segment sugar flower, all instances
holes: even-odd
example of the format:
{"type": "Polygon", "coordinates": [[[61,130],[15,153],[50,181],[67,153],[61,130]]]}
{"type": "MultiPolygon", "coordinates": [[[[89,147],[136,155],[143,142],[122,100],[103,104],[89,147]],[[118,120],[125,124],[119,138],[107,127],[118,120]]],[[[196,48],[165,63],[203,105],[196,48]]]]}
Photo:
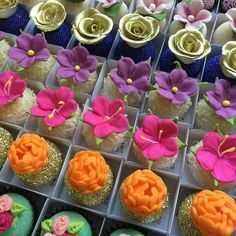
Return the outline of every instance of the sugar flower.
{"type": "Polygon", "coordinates": [[[4,32],[0,31],[0,39],[4,37],[3,36],[6,34],[4,32]]]}
{"type": "Polygon", "coordinates": [[[53,227],[53,231],[56,235],[60,236],[64,235],[65,231],[66,233],[67,227],[69,224],[69,218],[66,216],[58,216],[53,222],[52,229],[53,227]]]}
{"type": "Polygon", "coordinates": [[[0,213],[0,234],[3,234],[7,231],[12,227],[14,218],[12,214],[8,211],[0,213]]]}
{"type": "Polygon", "coordinates": [[[10,210],[13,204],[13,199],[7,194],[3,194],[5,195],[1,195],[0,198],[0,213],[2,213],[10,210]]]}
{"type": "Polygon", "coordinates": [[[117,3],[121,2],[121,0],[99,0],[97,1],[102,3],[104,8],[108,8],[114,5],[114,4],[118,4],[117,3]]]}
{"type": "Polygon", "coordinates": [[[236,8],[230,8],[232,9],[228,10],[226,14],[225,14],[230,21],[231,23],[230,25],[233,31],[236,33],[236,8]]]}

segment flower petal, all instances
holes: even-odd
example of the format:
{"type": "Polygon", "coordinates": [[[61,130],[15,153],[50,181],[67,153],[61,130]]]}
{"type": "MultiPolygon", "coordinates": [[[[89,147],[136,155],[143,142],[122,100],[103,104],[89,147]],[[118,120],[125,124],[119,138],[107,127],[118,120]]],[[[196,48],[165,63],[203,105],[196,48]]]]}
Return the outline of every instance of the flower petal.
{"type": "Polygon", "coordinates": [[[106,97],[102,96],[98,96],[97,98],[92,101],[92,106],[93,110],[95,113],[104,117],[106,114],[107,116],[108,111],[108,107],[110,103],[110,102],[106,97]]]}
{"type": "Polygon", "coordinates": [[[74,52],[75,59],[75,63],[82,67],[82,66],[86,61],[89,54],[88,50],[84,47],[80,46],[78,46],[72,49],[73,54],[74,52]]]}
{"type": "Polygon", "coordinates": [[[48,51],[47,46],[47,42],[43,36],[41,35],[43,34],[36,34],[32,40],[32,48],[30,48],[36,52],[36,54],[42,50],[43,49],[47,49],[48,51]]]}
{"type": "Polygon", "coordinates": [[[89,78],[90,72],[86,69],[80,69],[79,71],[74,74],[73,79],[74,77],[74,82],[77,83],[82,83],[86,82],[89,78]]]}
{"type": "Polygon", "coordinates": [[[65,67],[72,68],[74,69],[75,63],[76,65],[75,57],[74,53],[71,50],[67,49],[62,49],[64,50],[60,50],[57,54],[57,60],[61,66],[65,67]]]}
{"type": "Polygon", "coordinates": [[[36,57],[36,61],[40,61],[48,59],[50,57],[50,53],[48,49],[46,48],[41,49],[43,50],[38,51],[35,57],[36,57]]]}
{"type": "Polygon", "coordinates": [[[95,136],[99,138],[105,138],[113,132],[113,128],[108,124],[110,123],[103,123],[96,125],[93,130],[95,136]]]}
{"type": "Polygon", "coordinates": [[[73,90],[67,87],[63,86],[60,87],[56,90],[55,91],[57,102],[59,101],[63,101],[66,102],[70,99],[74,99],[74,94],[73,90]]]}
{"type": "Polygon", "coordinates": [[[182,92],[186,93],[188,96],[192,96],[196,94],[198,90],[198,84],[196,80],[192,79],[188,79],[184,81],[183,81],[181,85],[179,86],[179,90],[182,92]]]}
{"type": "Polygon", "coordinates": [[[218,148],[223,139],[223,137],[219,134],[215,132],[211,131],[213,132],[209,132],[205,134],[203,140],[203,144],[204,148],[205,148],[213,153],[217,153],[218,152],[218,148]]]}
{"type": "Polygon", "coordinates": [[[188,8],[188,4],[187,4],[184,2],[179,2],[181,3],[177,4],[176,9],[176,15],[173,17],[178,16],[178,19],[173,18],[176,20],[185,19],[188,17],[189,13],[188,8]]]}
{"type": "Polygon", "coordinates": [[[144,92],[147,92],[149,88],[150,81],[149,81],[148,77],[144,76],[140,77],[137,79],[133,81],[132,85],[137,88],[137,92],[141,93],[140,94],[144,92]]]}
{"type": "Polygon", "coordinates": [[[171,86],[169,78],[169,73],[165,72],[161,72],[159,73],[155,76],[155,80],[159,87],[160,88],[162,88],[166,90],[170,90],[171,86]]]}
{"type": "Polygon", "coordinates": [[[161,123],[161,121],[157,116],[153,115],[149,115],[145,117],[142,122],[143,130],[143,132],[149,135],[153,136],[154,133],[156,137],[157,134],[159,134],[160,127],[161,123]]]}
{"type": "Polygon", "coordinates": [[[163,97],[170,101],[172,101],[174,98],[175,94],[173,93],[169,90],[164,89],[160,88],[158,88],[157,92],[163,97]]]}
{"type": "Polygon", "coordinates": [[[126,57],[122,58],[118,61],[117,67],[119,75],[125,80],[126,80],[132,75],[132,71],[133,71],[135,65],[134,61],[130,58],[126,57]]]}
{"type": "Polygon", "coordinates": [[[138,90],[135,86],[129,85],[125,85],[123,86],[118,88],[119,92],[124,95],[128,95],[132,93],[137,93],[138,91],[138,90]]]}
{"type": "Polygon", "coordinates": [[[30,111],[33,116],[39,117],[43,117],[48,116],[51,112],[51,110],[45,110],[41,109],[38,105],[35,106],[30,109],[30,111]]]}
{"type": "Polygon", "coordinates": [[[48,126],[51,127],[55,127],[60,125],[64,123],[65,122],[65,118],[60,114],[56,113],[54,113],[54,117],[53,118],[49,118],[47,115],[44,119],[44,123],[48,126]]]}
{"type": "Polygon", "coordinates": [[[173,104],[179,105],[183,104],[187,101],[188,97],[186,93],[182,92],[176,92],[178,93],[174,94],[172,101],[173,104]]]}
{"type": "Polygon", "coordinates": [[[176,139],[178,132],[178,127],[174,121],[170,119],[163,119],[165,120],[161,120],[161,124],[159,125],[159,129],[163,131],[161,135],[161,139],[167,139],[165,138],[175,137],[176,139]]]}
{"type": "Polygon", "coordinates": [[[112,128],[114,132],[118,133],[122,133],[128,130],[129,126],[129,122],[126,116],[125,116],[121,114],[119,115],[115,118],[110,120],[109,123],[112,128]]]}
{"type": "Polygon", "coordinates": [[[60,67],[57,68],[56,72],[57,76],[58,76],[62,78],[69,78],[74,76],[75,74],[75,72],[73,68],[60,66],[60,67]]]}
{"type": "Polygon", "coordinates": [[[165,147],[164,149],[163,146],[159,143],[155,144],[150,144],[147,148],[142,151],[142,153],[146,159],[150,160],[154,160],[154,161],[159,159],[164,156],[165,147]]]}
{"type": "Polygon", "coordinates": [[[61,115],[67,119],[71,117],[72,116],[75,111],[76,113],[76,111],[78,107],[78,105],[74,99],[69,99],[71,100],[66,100],[66,102],[64,106],[63,105],[59,112],[61,115]]]}
{"type": "Polygon", "coordinates": [[[214,92],[213,91],[209,91],[205,94],[207,94],[207,99],[208,97],[209,102],[214,109],[216,110],[221,109],[222,105],[222,101],[220,96],[214,92]]]}
{"type": "MultiPolygon", "coordinates": [[[[236,148],[236,135],[230,135],[230,136],[226,138],[225,142],[221,145],[220,149],[220,153],[222,153],[233,148],[236,148]]],[[[236,151],[232,152],[226,152],[223,156],[223,157],[225,160],[230,159],[236,159],[236,151]]]]}
{"type": "Polygon", "coordinates": [[[83,65],[83,68],[86,69],[91,73],[97,70],[98,66],[98,62],[96,58],[97,57],[92,56],[88,56],[86,60],[83,65]]]}
{"type": "Polygon", "coordinates": [[[90,111],[86,112],[83,116],[83,118],[84,122],[85,122],[93,126],[95,126],[102,123],[105,123],[104,118],[105,117],[96,114],[93,112],[90,111]]]}
{"type": "Polygon", "coordinates": [[[142,128],[137,130],[136,130],[133,136],[133,140],[134,142],[140,150],[144,150],[145,149],[150,145],[152,144],[143,138],[141,137],[144,137],[148,139],[152,139],[152,137],[145,133],[144,133],[142,128]]]}
{"type": "Polygon", "coordinates": [[[44,89],[46,90],[41,90],[38,94],[36,99],[37,103],[40,108],[40,109],[45,110],[53,110],[55,107],[57,102],[55,98],[54,97],[54,91],[53,91],[49,89],[44,89]]]}
{"type": "Polygon", "coordinates": [[[26,58],[28,58],[28,56],[27,56],[25,51],[21,49],[12,47],[12,49],[11,47],[8,51],[8,55],[10,58],[19,62],[25,59],[26,58]]]}
{"type": "Polygon", "coordinates": [[[200,21],[204,23],[206,23],[210,21],[211,21],[212,17],[212,14],[208,11],[204,9],[202,10],[196,15],[195,19],[196,21],[200,21]]]}
{"type": "Polygon", "coordinates": [[[28,57],[27,55],[27,57],[20,61],[20,63],[19,63],[21,67],[26,68],[27,68],[32,64],[34,63],[36,58],[34,56],[32,57],[28,57]]]}
{"type": "Polygon", "coordinates": [[[169,75],[170,81],[171,81],[171,85],[172,87],[174,86],[179,87],[188,77],[187,73],[182,69],[175,69],[171,71],[169,75]]]}
{"type": "Polygon", "coordinates": [[[192,2],[190,4],[189,8],[190,12],[189,10],[189,15],[191,15],[196,16],[200,11],[204,9],[203,1],[201,0],[192,0],[192,2]]]}
{"type": "Polygon", "coordinates": [[[134,65],[132,75],[130,75],[133,80],[139,79],[141,77],[145,77],[147,79],[150,77],[151,73],[151,68],[150,64],[147,64],[149,63],[142,61],[144,62],[140,62],[134,65]]]}
{"type": "Polygon", "coordinates": [[[126,82],[126,80],[121,77],[117,69],[115,68],[110,71],[110,76],[113,82],[119,87],[121,87],[127,85],[126,82]]]}
{"type": "Polygon", "coordinates": [[[26,52],[31,49],[32,49],[32,45],[31,44],[33,40],[34,36],[30,34],[26,33],[21,34],[19,37],[17,37],[16,41],[17,47],[25,51],[26,52]]]}
{"type": "Polygon", "coordinates": [[[221,108],[216,111],[216,115],[217,113],[220,117],[221,116],[226,119],[229,119],[236,116],[236,111],[235,107],[230,107],[232,106],[228,107],[224,107],[222,106],[221,108]]]}
{"type": "Polygon", "coordinates": [[[108,114],[106,115],[111,116],[109,117],[116,115],[114,116],[118,116],[120,114],[124,114],[126,109],[125,106],[125,104],[123,100],[119,99],[116,99],[108,105],[108,114]]]}
{"type": "Polygon", "coordinates": [[[228,99],[228,92],[231,86],[229,82],[227,80],[221,79],[220,80],[216,80],[215,85],[215,93],[217,93],[219,97],[221,97],[222,100],[228,99]]]}
{"type": "Polygon", "coordinates": [[[177,154],[179,150],[179,147],[176,136],[175,138],[171,137],[173,138],[161,139],[160,144],[162,148],[163,156],[166,157],[173,157],[177,154]]]}
{"type": "Polygon", "coordinates": [[[0,107],[4,106],[8,104],[8,98],[5,96],[0,96],[0,107]]]}

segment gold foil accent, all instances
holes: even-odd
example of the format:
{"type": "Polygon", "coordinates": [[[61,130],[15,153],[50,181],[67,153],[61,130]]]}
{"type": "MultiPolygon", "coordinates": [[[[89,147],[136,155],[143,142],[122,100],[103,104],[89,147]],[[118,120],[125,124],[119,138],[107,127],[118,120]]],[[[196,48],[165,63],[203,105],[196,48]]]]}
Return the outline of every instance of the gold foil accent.
{"type": "Polygon", "coordinates": [[[0,0],[0,19],[3,19],[8,18],[13,15],[16,11],[18,4],[18,0],[0,0]]]}
{"type": "Polygon", "coordinates": [[[61,3],[56,0],[46,0],[37,4],[31,9],[30,13],[30,17],[33,21],[37,28],[44,32],[50,32],[55,30],[59,28],[63,23],[66,17],[66,12],[64,7],[61,3]]]}

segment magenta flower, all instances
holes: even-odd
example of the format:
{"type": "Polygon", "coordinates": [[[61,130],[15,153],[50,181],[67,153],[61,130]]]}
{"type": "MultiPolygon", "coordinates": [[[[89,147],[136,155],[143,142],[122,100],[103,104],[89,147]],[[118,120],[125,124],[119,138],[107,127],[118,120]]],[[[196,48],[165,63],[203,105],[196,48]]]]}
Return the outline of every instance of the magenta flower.
{"type": "Polygon", "coordinates": [[[151,65],[146,62],[142,62],[135,64],[135,63],[131,58],[125,57],[126,58],[122,58],[118,61],[117,68],[112,69],[110,73],[110,76],[112,80],[117,86],[120,93],[124,95],[127,95],[134,92],[137,93],[141,94],[147,91],[148,91],[150,82],[149,79],[151,72],[151,65]]]}
{"type": "Polygon", "coordinates": [[[125,115],[125,105],[122,99],[116,99],[112,102],[111,102],[106,98],[102,96],[98,96],[95,100],[92,101],[92,111],[89,111],[84,114],[83,118],[84,122],[85,122],[93,126],[93,132],[96,137],[101,138],[105,138],[109,135],[114,132],[117,133],[122,133],[127,130],[129,126],[129,122],[126,116],[125,115]]]}
{"type": "Polygon", "coordinates": [[[10,48],[8,52],[8,56],[12,59],[17,61],[20,65],[20,66],[24,68],[28,68],[29,66],[35,62],[40,61],[46,60],[50,57],[50,53],[47,47],[47,42],[41,34],[37,34],[34,36],[30,34],[26,33],[24,33],[16,38],[16,47],[14,47],[10,48]]]}
{"type": "Polygon", "coordinates": [[[204,170],[209,171],[214,178],[218,181],[224,183],[230,183],[236,181],[236,135],[231,135],[221,136],[220,134],[213,132],[208,132],[203,139],[203,146],[198,149],[196,153],[196,157],[199,164],[204,170]]]}
{"type": "Polygon", "coordinates": [[[186,72],[184,70],[180,69],[175,69],[168,73],[164,72],[160,72],[155,78],[155,80],[158,85],[158,87],[157,92],[162,96],[167,99],[172,103],[177,105],[182,104],[186,102],[189,96],[192,96],[196,94],[198,90],[198,86],[197,81],[193,79],[189,79],[186,72]]]}
{"type": "Polygon", "coordinates": [[[233,31],[236,33],[236,8],[230,8],[232,9],[228,10],[226,14],[225,14],[230,21],[231,23],[230,25],[233,31]]]}
{"type": "Polygon", "coordinates": [[[103,7],[106,8],[108,8],[114,5],[115,4],[120,2],[120,0],[99,0],[97,1],[103,3],[103,7]]]}
{"type": "Polygon", "coordinates": [[[178,152],[179,148],[177,138],[178,128],[175,122],[169,119],[160,120],[157,116],[153,115],[147,115],[143,120],[142,124],[142,128],[139,129],[134,133],[133,140],[137,146],[141,151],[144,157],[148,160],[154,161],[159,159],[163,157],[171,157],[175,156],[178,152]]]}
{"type": "Polygon", "coordinates": [[[65,79],[66,78],[67,79],[72,77],[75,83],[83,83],[87,81],[89,77],[90,73],[92,73],[97,70],[98,66],[97,58],[91,55],[90,55],[87,49],[81,46],[78,46],[72,49],[64,49],[59,51],[57,55],[57,61],[58,61],[60,65],[57,69],[56,74],[60,77],[65,79]]]}
{"type": "Polygon", "coordinates": [[[37,103],[37,105],[31,108],[31,114],[34,116],[43,118],[45,125],[49,126],[50,127],[54,127],[58,126],[62,124],[73,115],[74,112],[76,112],[78,105],[74,99],[74,94],[72,90],[66,87],[60,87],[54,91],[49,89],[46,89],[39,92],[36,99],[37,103]]]}
{"type": "Polygon", "coordinates": [[[183,1],[178,4],[177,5],[176,9],[176,13],[174,17],[174,20],[180,21],[184,23],[186,23],[186,28],[193,28],[200,29],[202,25],[202,23],[206,23],[210,21],[212,17],[212,14],[208,11],[204,9],[204,5],[202,1],[203,0],[191,0],[193,1],[189,4],[188,4],[183,1]]]}
{"type": "Polygon", "coordinates": [[[0,76],[0,107],[3,106],[7,105],[8,103],[13,101],[20,97],[22,97],[24,92],[26,88],[26,81],[20,79],[20,77],[16,72],[6,71],[0,76]]]}
{"type": "Polygon", "coordinates": [[[0,234],[3,233],[8,230],[12,227],[14,217],[13,216],[10,212],[3,212],[1,213],[0,214],[0,234]]]}
{"type": "Polygon", "coordinates": [[[215,91],[208,91],[207,93],[207,97],[210,104],[216,111],[216,114],[226,119],[229,119],[236,116],[236,85],[235,85],[231,87],[230,83],[228,81],[221,79],[222,80],[217,80],[215,83],[215,91]]]}

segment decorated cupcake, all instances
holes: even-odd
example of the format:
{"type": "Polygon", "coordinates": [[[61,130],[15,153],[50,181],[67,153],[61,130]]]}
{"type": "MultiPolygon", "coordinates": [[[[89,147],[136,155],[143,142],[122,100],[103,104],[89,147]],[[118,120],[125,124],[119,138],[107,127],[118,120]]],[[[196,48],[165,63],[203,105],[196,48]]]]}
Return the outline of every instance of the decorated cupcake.
{"type": "Polygon", "coordinates": [[[142,127],[136,130],[133,137],[133,151],[136,158],[142,163],[146,164],[148,162],[149,169],[152,165],[155,168],[162,168],[171,167],[175,162],[178,155],[179,148],[178,143],[178,138],[177,136],[178,132],[178,128],[175,122],[171,120],[166,119],[161,121],[157,116],[153,115],[148,115],[143,119],[142,123],[142,127]]]}
{"type": "Polygon", "coordinates": [[[81,12],[83,10],[89,7],[90,4],[90,0],[60,0],[60,1],[63,5],[65,7],[66,11],[67,12],[71,14],[77,14],[81,12]]]}
{"type": "Polygon", "coordinates": [[[97,6],[96,7],[100,12],[108,16],[113,20],[114,24],[119,24],[120,19],[125,15],[128,14],[128,8],[124,0],[97,0],[98,2],[97,6]]]}
{"type": "Polygon", "coordinates": [[[70,39],[72,35],[70,30],[70,26],[66,23],[65,19],[67,14],[64,7],[59,1],[55,0],[46,0],[37,4],[31,9],[30,13],[30,17],[33,21],[35,25],[34,31],[35,35],[37,33],[43,33],[49,44],[55,44],[61,46],[65,48],[69,42],[70,39]]]}
{"type": "Polygon", "coordinates": [[[214,91],[208,91],[204,97],[198,103],[196,111],[195,121],[195,125],[199,128],[210,131],[211,130],[219,129],[223,134],[228,133],[235,128],[236,108],[235,95],[236,97],[236,86],[230,86],[229,82],[225,80],[217,80],[215,83],[215,87],[214,91]]]}
{"type": "Polygon", "coordinates": [[[226,135],[224,136],[218,133],[212,131],[205,134],[203,140],[195,144],[190,150],[187,160],[189,167],[194,178],[199,184],[205,188],[212,189],[216,188],[219,189],[227,189],[232,186],[236,184],[236,164],[235,160],[236,156],[236,150],[235,146],[236,140],[236,135],[226,135]]]}
{"type": "Polygon", "coordinates": [[[103,156],[98,152],[90,150],[82,151],[76,153],[74,157],[70,160],[67,172],[65,178],[65,182],[68,192],[79,204],[87,206],[93,206],[98,205],[106,200],[112,188],[113,182],[113,174],[110,168],[107,164],[103,156]]]}
{"type": "Polygon", "coordinates": [[[56,235],[67,236],[92,236],[92,231],[90,226],[86,219],[78,213],[77,212],[69,211],[63,211],[59,213],[58,213],[49,219],[47,219],[41,222],[41,231],[40,236],[52,236],[56,235]]]}
{"type": "Polygon", "coordinates": [[[128,216],[138,222],[142,223],[146,223],[151,222],[161,217],[164,210],[168,205],[168,197],[167,188],[161,177],[160,177],[150,170],[145,169],[143,170],[138,170],[133,173],[126,178],[123,182],[120,188],[120,199],[123,210],[128,216]]]}
{"type": "Polygon", "coordinates": [[[148,109],[154,114],[162,118],[169,118],[173,119],[177,117],[181,120],[192,104],[191,97],[192,96],[196,95],[198,91],[198,87],[197,80],[188,78],[187,73],[182,69],[173,69],[170,73],[162,72],[158,73],[155,78],[156,85],[154,86],[155,90],[150,91],[148,95],[148,109]]]}
{"type": "Polygon", "coordinates": [[[198,193],[190,195],[184,199],[179,209],[177,216],[180,228],[182,232],[183,236],[196,235],[203,235],[232,236],[236,231],[236,207],[235,200],[225,193],[219,190],[213,191],[208,190],[204,190],[198,193]]]}
{"type": "Polygon", "coordinates": [[[84,113],[83,118],[83,123],[84,121],[82,133],[84,138],[89,146],[90,147],[97,148],[102,151],[108,152],[117,151],[121,145],[125,140],[129,131],[129,122],[127,117],[125,114],[126,110],[125,103],[121,99],[117,99],[111,102],[107,98],[100,96],[92,101],[92,108],[88,111],[84,113]]]}
{"type": "Polygon", "coordinates": [[[195,78],[199,75],[202,70],[202,68],[204,61],[203,59],[211,52],[211,48],[210,44],[204,37],[202,33],[195,29],[181,29],[175,34],[170,36],[168,42],[168,48],[161,53],[159,65],[161,71],[169,72],[176,68],[175,61],[180,61],[181,66],[187,73],[189,77],[195,78]]]}
{"type": "Polygon", "coordinates": [[[180,30],[185,28],[186,29],[194,29],[199,30],[206,38],[207,32],[207,28],[206,23],[210,22],[212,18],[212,13],[204,9],[204,4],[202,0],[192,0],[187,3],[187,1],[182,1],[179,3],[177,5],[174,17],[174,21],[171,23],[169,31],[170,34],[174,34],[178,32],[180,30]]]}
{"type": "Polygon", "coordinates": [[[62,164],[62,155],[59,149],[55,144],[50,141],[43,138],[35,134],[25,134],[20,137],[16,139],[11,146],[8,152],[8,159],[11,167],[18,179],[27,185],[36,187],[48,184],[54,181],[58,177],[62,164]]]}
{"type": "Polygon", "coordinates": [[[236,4],[235,0],[220,0],[220,8],[221,12],[222,12],[224,13],[233,8],[236,8],[236,4]]]}
{"type": "Polygon", "coordinates": [[[31,108],[31,115],[38,117],[38,125],[40,130],[47,134],[52,136],[64,138],[68,138],[72,137],[79,121],[79,117],[81,112],[79,106],[74,98],[74,94],[72,90],[66,87],[60,87],[55,90],[46,89],[39,92],[36,98],[37,104],[31,108]]]}
{"type": "Polygon", "coordinates": [[[97,80],[98,76],[97,70],[98,68],[98,62],[95,56],[90,55],[86,48],[79,45],[72,49],[64,49],[59,51],[57,55],[57,59],[59,66],[57,69],[56,74],[59,79],[59,83],[72,88],[75,92],[77,94],[81,92],[90,94],[93,90],[97,80]]]}
{"type": "Polygon", "coordinates": [[[20,78],[19,73],[8,71],[4,71],[0,76],[0,92],[1,96],[0,103],[0,120],[3,121],[19,125],[21,125],[25,122],[28,117],[30,108],[34,105],[35,101],[35,95],[33,91],[26,87],[26,82],[20,78]]]}
{"type": "Polygon", "coordinates": [[[120,59],[122,57],[129,57],[133,59],[136,63],[147,60],[151,59],[152,62],[155,57],[155,47],[152,41],[158,35],[159,31],[159,24],[157,20],[149,16],[144,16],[134,13],[133,14],[129,13],[122,17],[119,23],[119,30],[120,38],[115,50],[115,54],[116,58],[120,59]]]}
{"type": "Polygon", "coordinates": [[[7,158],[7,154],[10,147],[13,141],[13,138],[10,132],[7,130],[1,127],[0,128],[0,170],[1,168],[4,164],[7,158]]]}
{"type": "Polygon", "coordinates": [[[203,0],[204,8],[205,9],[210,11],[213,10],[213,9],[217,2],[217,0],[203,0]]]}
{"type": "Polygon", "coordinates": [[[33,228],[34,218],[34,210],[31,204],[28,199],[21,195],[16,193],[6,193],[8,194],[1,195],[0,198],[0,235],[7,236],[19,235],[23,236],[30,235],[33,228]]]}
{"type": "Polygon", "coordinates": [[[29,18],[28,14],[22,7],[18,6],[18,0],[3,0],[1,1],[0,2],[0,31],[3,31],[12,34],[17,35],[21,34],[21,30],[24,30],[29,20],[29,18]]]}
{"type": "Polygon", "coordinates": [[[45,83],[54,64],[55,60],[49,51],[48,48],[47,42],[41,34],[32,35],[27,33],[24,33],[16,38],[16,46],[9,49],[8,56],[16,62],[15,66],[16,68],[24,79],[30,82],[36,83],[38,82],[45,83]]]}
{"type": "Polygon", "coordinates": [[[126,101],[128,105],[138,107],[144,96],[145,92],[147,92],[149,88],[151,72],[151,65],[147,62],[140,62],[136,64],[131,58],[122,58],[117,62],[117,67],[111,70],[107,77],[104,81],[104,86],[102,94],[112,100],[116,98],[120,98],[126,101]]]}
{"type": "Polygon", "coordinates": [[[111,32],[113,28],[113,21],[107,16],[101,13],[97,10],[92,8],[88,8],[79,13],[75,18],[75,22],[72,28],[74,33],[75,37],[82,46],[86,47],[91,54],[104,57],[107,57],[109,53],[113,43],[114,38],[111,32]]]}
{"type": "Polygon", "coordinates": [[[114,232],[109,235],[110,236],[128,236],[126,235],[131,236],[143,236],[145,235],[136,230],[129,228],[121,228],[114,231],[114,232]]]}

